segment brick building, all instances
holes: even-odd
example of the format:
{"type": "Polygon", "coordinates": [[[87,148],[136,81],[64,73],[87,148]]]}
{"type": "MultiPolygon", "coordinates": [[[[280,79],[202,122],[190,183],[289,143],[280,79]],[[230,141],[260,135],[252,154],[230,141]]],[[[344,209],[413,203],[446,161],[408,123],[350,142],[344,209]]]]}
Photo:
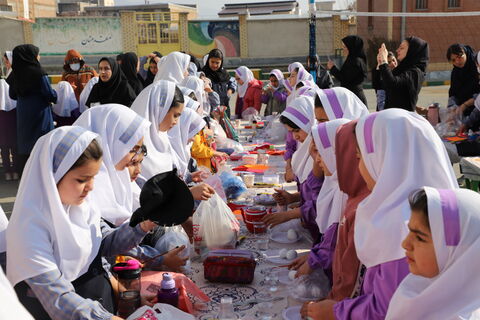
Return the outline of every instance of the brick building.
{"type": "MultiPolygon", "coordinates": [[[[480,16],[472,17],[407,17],[403,18],[397,17],[358,17],[357,22],[358,35],[367,40],[377,40],[372,43],[377,43],[381,40],[392,40],[397,43],[401,41],[402,35],[407,36],[415,35],[427,41],[430,46],[430,71],[450,70],[451,66],[446,59],[446,50],[452,43],[462,43],[471,45],[476,50],[480,50],[480,38],[477,33],[480,27],[480,16]]],[[[402,12],[402,5],[406,8],[405,12],[427,13],[432,12],[457,12],[480,11],[480,0],[357,0],[357,12],[402,12]]],[[[388,48],[392,50],[396,48],[388,48]]]]}

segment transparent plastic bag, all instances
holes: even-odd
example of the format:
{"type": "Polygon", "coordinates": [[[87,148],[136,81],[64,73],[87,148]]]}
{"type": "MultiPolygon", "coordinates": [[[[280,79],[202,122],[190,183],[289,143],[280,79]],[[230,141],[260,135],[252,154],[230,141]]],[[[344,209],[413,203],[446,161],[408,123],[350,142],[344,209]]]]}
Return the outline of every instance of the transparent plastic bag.
{"type": "Polygon", "coordinates": [[[458,107],[456,106],[446,108],[440,108],[439,113],[440,118],[441,122],[436,125],[435,129],[437,133],[440,137],[449,136],[455,136],[457,131],[462,124],[460,117],[457,115],[456,111],[458,107]]]}
{"type": "Polygon", "coordinates": [[[227,201],[226,195],[222,184],[222,180],[216,175],[212,175],[203,181],[203,182],[211,186],[220,197],[221,197],[223,201],[227,201]]]}
{"type": "Polygon", "coordinates": [[[249,107],[243,111],[241,115],[242,117],[242,119],[249,121],[257,120],[261,117],[259,117],[259,112],[253,107],[249,107]]]}
{"type": "Polygon", "coordinates": [[[171,250],[178,246],[179,247],[185,244],[185,249],[181,252],[179,254],[180,257],[185,258],[190,257],[191,250],[192,250],[188,235],[187,235],[182,226],[178,225],[180,226],[164,227],[165,231],[164,235],[160,237],[154,247],[163,252],[171,250]]]}
{"type": "Polygon", "coordinates": [[[317,301],[326,297],[331,289],[330,285],[329,280],[322,269],[315,269],[311,274],[297,278],[295,279],[289,287],[290,294],[294,299],[305,302],[308,301],[317,301]]]}
{"type": "Polygon", "coordinates": [[[203,201],[201,203],[195,212],[193,219],[195,237],[195,241],[199,241],[205,245],[208,249],[231,249],[235,248],[236,243],[240,227],[237,219],[225,202],[220,197],[218,194],[214,194],[209,200],[203,201]]]}
{"type": "Polygon", "coordinates": [[[285,142],[287,131],[285,127],[280,121],[280,115],[278,115],[270,121],[268,125],[265,130],[265,134],[267,139],[271,142],[285,142]]]}
{"type": "Polygon", "coordinates": [[[232,139],[231,139],[224,137],[219,136],[215,138],[217,149],[233,149],[235,153],[239,153],[244,152],[244,147],[238,142],[232,139]]]}

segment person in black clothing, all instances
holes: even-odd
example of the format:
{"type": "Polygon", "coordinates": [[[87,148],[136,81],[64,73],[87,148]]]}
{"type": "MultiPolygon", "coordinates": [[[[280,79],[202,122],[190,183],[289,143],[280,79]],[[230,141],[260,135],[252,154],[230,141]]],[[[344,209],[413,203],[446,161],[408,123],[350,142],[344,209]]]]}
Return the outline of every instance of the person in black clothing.
{"type": "Polygon", "coordinates": [[[328,61],[327,68],[334,77],[340,81],[341,86],[346,88],[356,94],[365,105],[367,105],[367,101],[363,89],[363,83],[367,78],[367,67],[366,56],[364,50],[364,45],[363,41],[359,36],[351,35],[342,39],[343,45],[343,52],[347,57],[340,70],[336,67],[333,61],[328,61]]]}
{"type": "Polygon", "coordinates": [[[451,74],[451,83],[449,91],[449,101],[448,106],[458,106],[457,114],[466,116],[470,114],[473,108],[474,102],[474,96],[480,92],[479,75],[476,67],[474,50],[469,45],[453,44],[448,48],[446,56],[449,61],[454,65],[451,74]]]}
{"type": "Polygon", "coordinates": [[[212,87],[213,91],[217,92],[220,98],[220,105],[228,107],[224,113],[230,118],[230,113],[229,100],[231,95],[235,92],[236,88],[235,82],[231,80],[229,73],[223,68],[223,61],[224,59],[222,51],[218,49],[214,49],[209,52],[207,60],[204,67],[202,69],[206,77],[210,79],[212,83],[212,87]]]}
{"type": "Polygon", "coordinates": [[[323,66],[321,65],[319,57],[317,53],[312,61],[310,61],[310,57],[308,55],[306,63],[306,67],[305,67],[307,71],[311,69],[309,68],[311,67],[315,68],[316,72],[316,79],[315,81],[317,85],[320,89],[328,89],[333,87],[333,80],[330,74],[327,69],[323,66]]]}
{"type": "Polygon", "coordinates": [[[127,52],[121,56],[121,62],[120,66],[122,71],[136,95],[137,95],[144,89],[143,80],[138,73],[139,69],[139,60],[137,56],[134,52],[127,52]]]}
{"type": "Polygon", "coordinates": [[[88,98],[86,104],[89,107],[102,104],[115,103],[124,105],[130,107],[136,97],[136,94],[129,84],[127,79],[114,59],[103,57],[99,62],[98,68],[99,72],[99,82],[93,86],[88,98]]]}
{"type": "MultiPolygon", "coordinates": [[[[385,91],[383,86],[381,77],[380,72],[379,65],[377,65],[376,68],[372,69],[372,86],[375,91],[377,100],[377,104],[376,111],[380,111],[384,109],[385,103],[385,91]]],[[[388,66],[392,69],[396,68],[398,63],[393,52],[389,51],[387,56],[388,62],[388,66]]]]}
{"type": "Polygon", "coordinates": [[[388,65],[388,52],[384,44],[380,47],[377,59],[383,84],[386,94],[385,109],[392,108],[401,108],[410,111],[415,111],[418,96],[425,78],[425,72],[429,58],[429,47],[427,42],[420,38],[411,36],[405,39],[400,45],[396,52],[399,63],[395,69],[391,70],[388,65]]]}

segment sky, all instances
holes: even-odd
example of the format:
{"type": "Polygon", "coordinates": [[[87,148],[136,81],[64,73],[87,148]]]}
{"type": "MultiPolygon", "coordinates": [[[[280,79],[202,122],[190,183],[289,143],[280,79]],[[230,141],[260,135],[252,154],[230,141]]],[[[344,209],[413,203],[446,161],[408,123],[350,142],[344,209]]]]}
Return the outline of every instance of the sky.
{"type": "MultiPolygon", "coordinates": [[[[159,3],[163,3],[168,2],[182,4],[196,4],[198,9],[199,19],[217,19],[218,17],[217,13],[220,11],[224,4],[228,3],[257,2],[268,2],[268,0],[170,0],[172,1],[164,0],[148,0],[150,4],[159,3]]],[[[146,0],[115,0],[116,5],[125,5],[144,4],[146,0]]],[[[301,12],[304,13],[308,12],[308,0],[297,0],[299,3],[301,12]]],[[[343,7],[347,4],[352,2],[355,0],[335,0],[336,2],[334,9],[343,7]]]]}

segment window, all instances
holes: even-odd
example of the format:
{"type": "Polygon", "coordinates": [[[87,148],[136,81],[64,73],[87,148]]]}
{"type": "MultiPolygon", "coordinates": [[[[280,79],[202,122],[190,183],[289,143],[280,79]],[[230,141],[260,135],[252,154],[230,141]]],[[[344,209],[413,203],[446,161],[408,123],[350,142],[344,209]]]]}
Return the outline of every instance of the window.
{"type": "MultiPolygon", "coordinates": [[[[369,29],[373,29],[373,18],[374,17],[370,16],[367,18],[368,22],[368,27],[369,29]]],[[[372,12],[374,11],[373,6],[373,0],[368,0],[368,12],[372,12]]]]}
{"type": "Polygon", "coordinates": [[[427,0],[416,0],[415,3],[415,9],[418,10],[423,10],[428,8],[428,5],[427,0]]]}
{"type": "Polygon", "coordinates": [[[149,23],[148,26],[148,43],[157,43],[157,24],[155,23],[149,23]]]}
{"type": "Polygon", "coordinates": [[[146,44],[147,42],[147,28],[146,24],[138,24],[138,40],[139,44],[146,44]]]}
{"type": "Polygon", "coordinates": [[[448,8],[459,8],[460,6],[460,0],[448,0],[448,8]]]}

